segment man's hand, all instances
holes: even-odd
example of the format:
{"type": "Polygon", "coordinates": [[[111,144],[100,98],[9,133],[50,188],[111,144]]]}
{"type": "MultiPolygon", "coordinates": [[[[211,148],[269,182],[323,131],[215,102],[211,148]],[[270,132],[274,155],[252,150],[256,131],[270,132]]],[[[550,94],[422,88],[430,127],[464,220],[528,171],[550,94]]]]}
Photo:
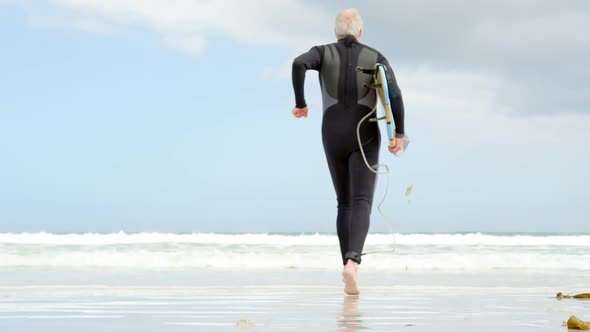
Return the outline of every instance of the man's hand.
{"type": "Polygon", "coordinates": [[[394,148],[388,147],[388,149],[392,154],[396,154],[398,152],[403,149],[403,143],[404,138],[402,137],[396,137],[395,139],[395,143],[396,143],[394,148]]]}
{"type": "Polygon", "coordinates": [[[308,107],[307,106],[303,108],[293,108],[292,113],[296,118],[300,118],[303,117],[307,118],[308,111],[308,107]]]}

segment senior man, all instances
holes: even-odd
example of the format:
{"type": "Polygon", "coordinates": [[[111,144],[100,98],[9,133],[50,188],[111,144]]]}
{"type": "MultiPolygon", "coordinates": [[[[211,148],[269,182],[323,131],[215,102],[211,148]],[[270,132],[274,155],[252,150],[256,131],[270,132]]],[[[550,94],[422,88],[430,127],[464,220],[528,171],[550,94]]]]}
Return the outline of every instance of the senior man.
{"type": "MultiPolygon", "coordinates": [[[[376,178],[376,174],[368,169],[363,160],[356,136],[356,127],[360,120],[372,110],[377,101],[376,91],[365,87],[363,83],[371,83],[373,76],[357,72],[356,67],[373,68],[377,62],[387,67],[387,81],[396,131],[396,148],[388,148],[391,153],[396,153],[403,147],[404,127],[404,108],[401,92],[396,82],[393,70],[383,55],[378,51],[359,42],[362,32],[362,19],[356,9],[346,9],[337,15],[335,25],[336,43],[312,47],[308,52],[297,57],[293,62],[292,77],[296,103],[292,113],[297,118],[307,117],[308,110],[304,95],[304,83],[306,70],[317,70],[319,74],[323,102],[322,141],[337,199],[337,231],[343,265],[344,292],[353,295],[359,294],[357,271],[369,227],[376,178]]],[[[376,122],[366,122],[361,126],[360,135],[368,162],[372,165],[377,164],[379,159],[380,137],[379,129],[376,122]]]]}

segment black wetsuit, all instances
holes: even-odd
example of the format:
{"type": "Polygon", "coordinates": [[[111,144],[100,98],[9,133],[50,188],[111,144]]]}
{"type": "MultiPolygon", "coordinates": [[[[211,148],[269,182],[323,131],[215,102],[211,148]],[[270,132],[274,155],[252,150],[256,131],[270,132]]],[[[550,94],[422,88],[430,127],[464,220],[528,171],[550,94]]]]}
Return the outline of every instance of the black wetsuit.
{"type": "MultiPolygon", "coordinates": [[[[356,132],[357,123],[371,111],[377,101],[376,91],[363,87],[363,83],[371,83],[372,75],[357,72],[355,67],[373,68],[377,62],[386,66],[390,97],[396,130],[396,136],[401,137],[404,133],[404,108],[400,90],[396,82],[393,70],[383,55],[377,51],[360,43],[352,36],[347,36],[336,43],[314,47],[294,60],[292,76],[297,108],[307,107],[304,96],[304,83],[306,70],[318,70],[323,101],[322,140],[330,172],[337,196],[338,207],[337,228],[343,264],[349,259],[361,263],[361,255],[370,224],[370,216],[376,179],[376,175],[366,167],[359,149],[356,132]]],[[[378,164],[380,143],[380,133],[376,122],[365,122],[361,127],[360,134],[366,156],[370,165],[378,164]]]]}

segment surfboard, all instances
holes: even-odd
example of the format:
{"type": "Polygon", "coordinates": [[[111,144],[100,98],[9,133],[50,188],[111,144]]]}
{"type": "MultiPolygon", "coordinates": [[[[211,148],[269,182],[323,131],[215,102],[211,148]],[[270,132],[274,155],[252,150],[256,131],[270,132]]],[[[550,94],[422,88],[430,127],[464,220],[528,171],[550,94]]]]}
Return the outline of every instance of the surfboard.
{"type": "MultiPolygon", "coordinates": [[[[393,117],[391,107],[391,103],[389,97],[389,87],[387,83],[386,66],[377,62],[376,65],[372,69],[367,68],[357,67],[357,71],[365,74],[369,74],[373,76],[372,84],[364,84],[364,86],[371,89],[375,89],[378,96],[378,98],[382,105],[384,110],[386,123],[386,129],[389,141],[388,144],[389,148],[396,148],[396,143],[394,129],[393,117]]],[[[377,120],[383,119],[382,117],[377,120]]]]}
{"type": "Polygon", "coordinates": [[[396,143],[394,131],[393,119],[390,100],[386,74],[386,68],[383,64],[377,63],[374,68],[373,77],[375,83],[375,87],[380,100],[385,112],[386,128],[388,136],[389,141],[388,146],[395,149],[396,143]]]}

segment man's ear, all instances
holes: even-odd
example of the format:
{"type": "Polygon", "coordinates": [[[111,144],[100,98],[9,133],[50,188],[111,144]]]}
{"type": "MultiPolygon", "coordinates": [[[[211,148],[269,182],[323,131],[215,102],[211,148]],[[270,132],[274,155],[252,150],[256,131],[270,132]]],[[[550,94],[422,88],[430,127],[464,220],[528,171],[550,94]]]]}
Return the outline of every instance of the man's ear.
{"type": "Polygon", "coordinates": [[[358,37],[356,38],[359,39],[360,39],[362,35],[363,30],[361,29],[363,28],[360,28],[358,37]]]}

